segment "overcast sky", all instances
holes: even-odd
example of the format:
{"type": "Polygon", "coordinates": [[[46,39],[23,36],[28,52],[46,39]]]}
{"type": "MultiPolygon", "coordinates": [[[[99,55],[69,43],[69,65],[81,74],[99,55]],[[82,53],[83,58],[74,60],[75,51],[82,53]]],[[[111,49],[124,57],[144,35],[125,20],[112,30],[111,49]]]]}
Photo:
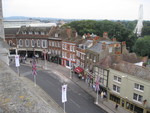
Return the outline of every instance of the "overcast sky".
{"type": "Polygon", "coordinates": [[[143,3],[143,19],[146,20],[150,20],[150,0],[2,0],[3,2],[3,15],[4,17],[15,16],[21,16],[40,17],[51,17],[56,18],[75,19],[106,19],[111,20],[109,19],[118,20],[134,20],[138,18],[139,7],[141,3],[142,5],[143,3]]]}

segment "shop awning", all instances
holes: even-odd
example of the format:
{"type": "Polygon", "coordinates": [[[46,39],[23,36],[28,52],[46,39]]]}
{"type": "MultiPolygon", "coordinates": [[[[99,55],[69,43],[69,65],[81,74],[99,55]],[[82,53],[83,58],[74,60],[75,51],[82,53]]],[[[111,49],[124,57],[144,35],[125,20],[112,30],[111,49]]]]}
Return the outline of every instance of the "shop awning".
{"type": "Polygon", "coordinates": [[[79,67],[77,67],[73,70],[78,73],[79,73],[83,72],[83,68],[82,68],[78,66],[79,67]]]}

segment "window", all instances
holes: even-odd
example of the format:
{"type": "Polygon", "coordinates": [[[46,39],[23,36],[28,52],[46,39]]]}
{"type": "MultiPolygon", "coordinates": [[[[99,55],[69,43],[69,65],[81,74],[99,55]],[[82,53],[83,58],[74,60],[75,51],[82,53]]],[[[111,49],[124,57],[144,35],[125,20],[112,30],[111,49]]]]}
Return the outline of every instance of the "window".
{"type": "Polygon", "coordinates": [[[23,46],[23,42],[21,38],[19,41],[19,46],[22,47],[23,46]]]}
{"type": "Polygon", "coordinates": [[[32,38],[31,42],[31,46],[34,47],[35,47],[35,42],[32,38]]]}
{"type": "Polygon", "coordinates": [[[87,59],[89,59],[90,54],[88,52],[87,55],[87,59]]]}
{"type": "Polygon", "coordinates": [[[73,48],[70,44],[70,52],[71,50],[72,52],[73,48]]]}
{"type": "Polygon", "coordinates": [[[40,47],[41,46],[40,41],[41,40],[37,40],[37,47],[40,47]]]}
{"type": "Polygon", "coordinates": [[[59,34],[55,33],[55,37],[58,37],[58,35],[59,34]]]}
{"type": "Polygon", "coordinates": [[[52,40],[52,46],[54,46],[54,42],[52,40]]]}
{"type": "Polygon", "coordinates": [[[45,35],[45,32],[41,32],[41,35],[45,35]]]}
{"type": "Polygon", "coordinates": [[[143,96],[139,95],[140,94],[133,93],[133,100],[140,102],[144,101],[143,100],[143,96]]]}
{"type": "Polygon", "coordinates": [[[113,91],[118,92],[116,93],[120,93],[120,87],[116,85],[113,85],[113,91]]]}
{"type": "Polygon", "coordinates": [[[65,49],[65,44],[62,44],[62,48],[65,49]]]}
{"type": "Polygon", "coordinates": [[[114,81],[121,83],[121,78],[116,76],[114,76],[114,81]]]}
{"type": "Polygon", "coordinates": [[[29,31],[29,34],[32,34],[32,31],[29,31]]]}
{"type": "Polygon", "coordinates": [[[26,38],[25,43],[26,47],[29,47],[29,40],[27,39],[26,38]]]}
{"type": "Polygon", "coordinates": [[[75,46],[73,46],[73,52],[75,52],[75,46]]]}
{"type": "Polygon", "coordinates": [[[57,47],[57,42],[55,42],[55,47],[57,47]]]}
{"type": "Polygon", "coordinates": [[[47,48],[47,40],[42,40],[42,48],[47,48]]]}
{"type": "Polygon", "coordinates": [[[144,86],[136,83],[134,84],[134,88],[137,90],[144,91],[144,86]]]}
{"type": "Polygon", "coordinates": [[[51,46],[51,41],[49,41],[49,46],[51,46]]]}
{"type": "Polygon", "coordinates": [[[96,62],[96,56],[94,56],[94,58],[93,62],[96,62]]]}
{"type": "Polygon", "coordinates": [[[109,53],[113,52],[112,51],[112,47],[109,47],[109,53]]]}
{"type": "Polygon", "coordinates": [[[62,53],[62,57],[64,58],[65,57],[65,53],[63,51],[62,53]]]}
{"type": "Polygon", "coordinates": [[[58,47],[62,47],[60,45],[60,42],[58,42],[58,47]]]}
{"type": "Polygon", "coordinates": [[[9,44],[11,47],[12,43],[12,40],[9,40],[9,44]]]}

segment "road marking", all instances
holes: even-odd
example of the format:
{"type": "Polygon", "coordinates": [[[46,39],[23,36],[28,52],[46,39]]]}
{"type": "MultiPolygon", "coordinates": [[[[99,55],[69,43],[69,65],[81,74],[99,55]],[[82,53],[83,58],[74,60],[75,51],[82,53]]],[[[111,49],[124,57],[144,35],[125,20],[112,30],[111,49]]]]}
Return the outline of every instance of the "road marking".
{"type": "Polygon", "coordinates": [[[71,99],[70,100],[71,102],[75,104],[79,109],[80,107],[80,105],[79,105],[74,101],[71,99]]]}

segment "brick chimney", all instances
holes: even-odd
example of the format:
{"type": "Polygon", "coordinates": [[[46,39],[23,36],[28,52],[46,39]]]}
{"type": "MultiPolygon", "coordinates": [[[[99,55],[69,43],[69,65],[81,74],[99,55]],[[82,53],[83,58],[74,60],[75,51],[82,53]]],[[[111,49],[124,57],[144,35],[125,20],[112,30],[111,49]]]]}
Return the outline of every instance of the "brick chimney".
{"type": "Polygon", "coordinates": [[[108,37],[108,33],[106,32],[103,33],[103,38],[107,39],[108,37]]]}
{"type": "Polygon", "coordinates": [[[104,41],[102,44],[102,50],[105,50],[106,48],[106,43],[104,41]]]}
{"type": "Polygon", "coordinates": [[[116,40],[116,38],[114,38],[111,40],[115,42],[116,40]]]}
{"type": "Polygon", "coordinates": [[[90,33],[89,34],[88,32],[87,37],[90,37],[90,33]]]}
{"type": "Polygon", "coordinates": [[[71,38],[71,28],[67,28],[66,31],[68,38],[71,38]]]}

